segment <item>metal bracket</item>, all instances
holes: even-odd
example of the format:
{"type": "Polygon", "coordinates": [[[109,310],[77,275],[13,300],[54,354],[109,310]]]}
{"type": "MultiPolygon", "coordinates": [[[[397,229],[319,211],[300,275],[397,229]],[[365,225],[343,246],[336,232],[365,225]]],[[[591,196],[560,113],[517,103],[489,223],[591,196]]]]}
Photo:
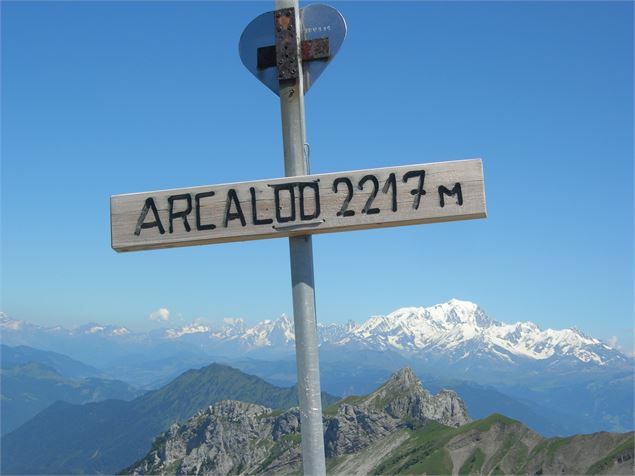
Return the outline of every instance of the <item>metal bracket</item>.
{"type": "Polygon", "coordinates": [[[275,11],[274,18],[275,27],[276,31],[275,36],[275,50],[278,73],[278,79],[283,80],[298,79],[298,47],[296,39],[295,8],[288,8],[275,11]]]}
{"type": "Polygon", "coordinates": [[[273,44],[272,46],[260,47],[257,50],[257,69],[262,70],[271,67],[276,66],[276,48],[273,44]]]}
{"type": "Polygon", "coordinates": [[[285,225],[272,225],[272,228],[276,230],[302,229],[309,227],[313,227],[318,226],[324,223],[325,219],[314,221],[310,221],[298,223],[294,223],[285,225]]]}
{"type": "Polygon", "coordinates": [[[311,40],[305,40],[301,42],[302,58],[303,61],[308,61],[322,59],[328,59],[330,56],[330,52],[329,41],[328,37],[311,40]]]}
{"type": "MultiPolygon", "coordinates": [[[[275,45],[257,48],[257,68],[261,70],[277,65],[279,80],[298,79],[298,51],[296,39],[295,8],[289,8],[274,11],[275,45]]],[[[330,56],[329,38],[325,37],[311,40],[301,40],[301,55],[302,61],[327,60],[330,56]]]]}

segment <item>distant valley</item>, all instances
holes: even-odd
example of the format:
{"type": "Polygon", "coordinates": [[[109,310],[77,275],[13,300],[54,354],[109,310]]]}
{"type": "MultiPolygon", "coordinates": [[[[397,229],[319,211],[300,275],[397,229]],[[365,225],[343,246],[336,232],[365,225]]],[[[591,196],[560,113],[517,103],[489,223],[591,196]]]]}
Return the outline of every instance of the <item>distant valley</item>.
{"type": "Polygon", "coordinates": [[[131,399],[143,393],[123,381],[101,378],[101,372],[96,369],[63,355],[22,346],[13,348],[2,345],[1,350],[0,386],[2,398],[2,411],[0,415],[0,426],[3,435],[15,429],[56,401],[62,401],[79,404],[115,398],[125,400],[131,399]]]}

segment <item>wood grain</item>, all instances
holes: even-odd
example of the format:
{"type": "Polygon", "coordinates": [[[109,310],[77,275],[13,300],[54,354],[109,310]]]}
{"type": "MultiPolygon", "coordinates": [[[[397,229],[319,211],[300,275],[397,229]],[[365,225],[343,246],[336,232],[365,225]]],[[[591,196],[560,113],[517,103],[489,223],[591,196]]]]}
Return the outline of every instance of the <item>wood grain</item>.
{"type": "Polygon", "coordinates": [[[111,196],[111,229],[112,247],[117,251],[129,251],[241,241],[364,229],[482,218],[486,217],[483,171],[481,159],[423,164],[314,175],[151,192],[111,196]],[[342,214],[342,205],[348,193],[348,180],[354,191],[346,214],[342,214]],[[376,197],[368,204],[376,184],[376,197]],[[423,187],[418,186],[423,175],[423,187]],[[316,190],[319,197],[316,204],[316,190]],[[336,193],[334,183],[338,183],[336,193]]]}

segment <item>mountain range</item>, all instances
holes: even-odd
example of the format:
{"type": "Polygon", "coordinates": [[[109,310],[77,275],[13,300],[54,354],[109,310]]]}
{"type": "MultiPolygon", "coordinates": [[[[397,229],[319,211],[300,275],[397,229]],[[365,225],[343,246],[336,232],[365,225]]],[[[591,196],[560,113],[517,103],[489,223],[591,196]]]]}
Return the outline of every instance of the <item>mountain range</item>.
{"type": "MultiPolygon", "coordinates": [[[[633,432],[624,434],[602,433],[561,438],[546,439],[518,422],[496,413],[482,420],[471,422],[461,398],[454,392],[444,390],[433,396],[426,391],[410,369],[405,368],[395,374],[379,388],[367,396],[346,398],[326,408],[323,415],[324,441],[328,473],[336,475],[399,474],[633,474],[635,457],[633,432]]],[[[187,474],[207,475],[224,474],[296,474],[301,471],[299,410],[294,408],[281,413],[262,406],[236,401],[222,401],[198,412],[188,421],[174,425],[156,438],[148,454],[119,474],[154,475],[187,474]]]]}
{"type": "MultiPolygon", "coordinates": [[[[223,365],[213,364],[201,369],[188,371],[160,389],[148,392],[130,401],[112,399],[80,405],[58,401],[15,430],[3,436],[1,442],[2,474],[83,474],[112,473],[142,457],[147,451],[154,437],[174,423],[188,419],[199,410],[224,399],[236,399],[278,409],[288,408],[297,405],[297,389],[276,387],[255,376],[247,375],[235,369],[223,365]]],[[[323,393],[323,403],[326,407],[338,399],[323,393]]]]}
{"type": "MultiPolygon", "coordinates": [[[[599,340],[574,329],[541,329],[531,322],[509,324],[493,320],[476,304],[455,299],[435,306],[402,308],[384,316],[373,316],[363,323],[319,324],[322,389],[336,395],[361,394],[371,391],[397,369],[408,365],[434,387],[460,388],[471,407],[491,412],[491,406],[481,404],[484,398],[504,402],[511,415],[547,435],[561,435],[599,431],[626,431],[634,428],[633,404],[634,398],[633,359],[599,340]]],[[[38,326],[0,314],[0,333],[3,344],[26,345],[63,353],[96,367],[107,377],[122,380],[138,388],[157,389],[188,369],[203,367],[211,362],[224,363],[261,377],[276,385],[291,386],[296,380],[293,322],[286,316],[248,326],[242,319],[227,319],[216,326],[200,322],[188,326],[159,329],[149,332],[134,332],[125,327],[91,323],[74,329],[38,326]]]]}
{"type": "MultiPolygon", "coordinates": [[[[151,461],[169,453],[161,449],[166,436],[160,437],[151,445],[153,437],[166,430],[178,440],[172,449],[183,447],[182,438],[190,438],[185,447],[192,449],[210,436],[205,426],[211,419],[232,416],[231,421],[248,420],[249,427],[268,434],[268,423],[282,431],[272,442],[230,455],[242,457],[244,452],[255,457],[270,450],[265,459],[250,461],[270,465],[283,453],[289,456],[289,468],[297,468],[299,457],[298,410],[284,411],[297,403],[295,388],[281,388],[224,365],[212,364],[198,370],[189,370],[158,390],[151,391],[131,401],[113,399],[79,405],[57,401],[18,428],[3,436],[0,445],[3,474],[23,474],[112,473],[140,459],[150,449],[151,461]],[[191,427],[191,417],[199,423],[195,432],[191,427]]],[[[484,441],[483,448],[469,444],[463,452],[470,451],[473,469],[480,465],[495,472],[530,466],[538,471],[542,467],[570,471],[581,466],[562,465],[562,459],[570,459],[569,448],[589,452],[582,462],[596,472],[615,468],[615,458],[626,458],[629,448],[623,437],[606,434],[545,440],[527,427],[506,417],[495,416],[468,425],[467,409],[472,408],[478,418],[493,411],[518,412],[548,427],[562,423],[562,415],[543,412],[488,387],[466,382],[456,382],[454,386],[470,403],[466,406],[456,392],[440,389],[435,397],[424,390],[412,371],[405,369],[394,375],[388,382],[366,397],[349,396],[336,403],[335,397],[323,394],[323,404],[333,472],[350,474],[357,467],[380,473],[387,467],[396,474],[404,471],[401,466],[384,466],[402,460],[413,466],[425,460],[425,467],[436,468],[441,454],[444,471],[448,468],[447,450],[453,462],[456,458],[454,437],[470,431],[477,431],[470,441],[484,441]],[[502,454],[508,445],[503,437],[510,432],[522,441],[509,443],[516,453],[528,445],[523,435],[530,435],[529,443],[538,445],[529,453],[511,458],[502,454]],[[435,437],[432,452],[418,447],[419,440],[428,438],[435,437]],[[409,450],[406,455],[396,452],[403,442],[409,450]],[[600,445],[602,454],[583,445],[600,445]],[[427,421],[425,429],[412,424],[427,421]],[[434,420],[440,427],[429,426],[434,420]],[[480,434],[482,424],[488,429],[480,434]],[[558,456],[555,467],[552,455],[558,456]],[[363,423],[363,430],[355,426],[363,423]],[[492,445],[498,449],[492,454],[492,445]]],[[[15,368],[46,365],[32,361],[24,364],[24,359],[37,359],[83,373],[91,368],[58,355],[27,348],[8,348],[6,352],[15,368]]],[[[378,369],[387,369],[400,359],[390,353],[365,351],[366,362],[378,369]],[[384,366],[378,365],[383,356],[384,366]]],[[[176,472],[177,466],[152,467],[151,472],[176,472]]],[[[225,423],[226,437],[231,438],[232,430],[225,423]]],[[[232,443],[248,441],[238,435],[232,443]]],[[[225,464],[231,459],[225,450],[225,464]]],[[[2,411],[6,412],[5,402],[3,397],[2,411]]]]}
{"type": "MultiPolygon", "coordinates": [[[[549,366],[582,364],[601,367],[630,365],[633,360],[608,345],[573,328],[559,330],[549,329],[543,330],[530,321],[508,324],[490,319],[479,306],[471,302],[455,300],[429,307],[411,307],[401,308],[385,316],[373,316],[360,325],[350,320],[347,324],[318,324],[320,344],[351,349],[391,350],[406,356],[423,357],[430,355],[459,366],[467,364],[475,359],[506,366],[529,362],[541,362],[549,366]]],[[[0,329],[4,343],[12,345],[24,344],[40,347],[37,343],[48,336],[50,342],[57,340],[77,340],[81,337],[110,341],[120,346],[130,345],[145,346],[161,343],[184,344],[204,351],[261,354],[279,354],[293,351],[294,339],[293,321],[286,314],[275,320],[264,320],[250,327],[241,319],[226,319],[218,326],[199,323],[177,328],[167,328],[145,333],[136,333],[125,327],[91,323],[74,329],[59,327],[43,327],[13,319],[4,313],[0,313],[0,329]]],[[[72,344],[67,354],[74,355],[72,344]]]]}

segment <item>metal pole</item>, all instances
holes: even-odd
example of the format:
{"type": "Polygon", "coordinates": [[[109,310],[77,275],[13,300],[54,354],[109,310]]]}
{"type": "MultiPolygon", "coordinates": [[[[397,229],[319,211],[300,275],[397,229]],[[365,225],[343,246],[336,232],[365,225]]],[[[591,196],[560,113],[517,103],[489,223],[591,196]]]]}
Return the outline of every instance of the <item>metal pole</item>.
{"type": "MultiPolygon", "coordinates": [[[[319,374],[317,324],[316,320],[312,242],[310,235],[289,238],[297,369],[298,391],[300,408],[303,469],[305,475],[320,476],[326,474],[323,434],[320,379],[319,374]]],[[[285,167],[285,176],[308,175],[308,160],[304,152],[306,139],[304,105],[304,92],[301,60],[298,61],[298,80],[280,81],[280,97],[285,167]]],[[[275,0],[275,10],[295,7],[296,40],[299,46],[301,30],[298,0],[275,0]]]]}

